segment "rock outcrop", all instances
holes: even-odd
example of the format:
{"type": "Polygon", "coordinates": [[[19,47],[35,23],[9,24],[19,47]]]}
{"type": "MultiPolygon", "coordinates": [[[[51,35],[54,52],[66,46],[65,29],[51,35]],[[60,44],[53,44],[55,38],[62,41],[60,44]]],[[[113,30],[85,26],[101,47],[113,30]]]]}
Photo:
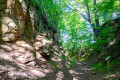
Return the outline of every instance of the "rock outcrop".
{"type": "MultiPolygon", "coordinates": [[[[30,16],[32,17],[32,13],[31,15],[27,15],[30,14],[27,7],[28,5],[25,4],[27,3],[23,0],[1,0],[0,3],[1,7],[2,6],[0,14],[1,20],[2,37],[3,41],[9,42],[13,41],[20,35],[26,32],[24,31],[26,28],[27,26],[28,32],[30,29],[30,32],[27,33],[31,35],[30,36],[32,36],[33,28],[32,22],[30,16]]],[[[30,38],[32,37],[28,37],[30,38]]]]}
{"type": "Polygon", "coordinates": [[[46,18],[44,13],[40,13],[39,11],[40,10],[36,8],[37,4],[36,6],[29,0],[0,0],[0,6],[1,4],[0,11],[0,29],[1,27],[0,35],[0,39],[1,37],[4,42],[15,42],[11,44],[6,46],[5,45],[1,45],[1,48],[3,48],[10,52],[13,59],[14,59],[23,64],[25,64],[31,66],[35,66],[37,62],[41,61],[43,62],[50,59],[50,55],[55,52],[60,53],[58,54],[63,54],[64,52],[62,47],[61,46],[61,42],[59,34],[58,35],[57,30],[52,27],[49,26],[46,18]],[[44,57],[44,61],[43,59],[44,57]]]}

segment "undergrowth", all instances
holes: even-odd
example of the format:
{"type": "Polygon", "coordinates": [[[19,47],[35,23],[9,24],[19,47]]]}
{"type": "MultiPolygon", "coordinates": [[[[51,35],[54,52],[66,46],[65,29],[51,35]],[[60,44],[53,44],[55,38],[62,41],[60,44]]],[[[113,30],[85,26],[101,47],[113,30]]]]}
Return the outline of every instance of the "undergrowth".
{"type": "MultiPolygon", "coordinates": [[[[109,73],[109,71],[107,67],[107,61],[102,61],[100,62],[92,65],[92,66],[95,71],[101,71],[99,72],[109,73]]],[[[110,73],[120,73],[120,70],[119,65],[120,65],[119,61],[115,60],[111,62],[110,62],[109,66],[110,64],[110,73]]]]}

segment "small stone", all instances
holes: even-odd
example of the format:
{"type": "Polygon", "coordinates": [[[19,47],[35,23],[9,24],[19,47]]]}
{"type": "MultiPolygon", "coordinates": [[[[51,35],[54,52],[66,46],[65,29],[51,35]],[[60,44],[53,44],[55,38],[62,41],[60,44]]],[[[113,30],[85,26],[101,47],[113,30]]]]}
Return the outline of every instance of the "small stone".
{"type": "Polygon", "coordinates": [[[36,50],[39,51],[39,47],[35,47],[36,50]]]}
{"type": "Polygon", "coordinates": [[[20,53],[18,52],[13,53],[16,55],[13,55],[17,58],[21,57],[19,56],[24,56],[20,53]]]}
{"type": "Polygon", "coordinates": [[[41,36],[47,36],[47,34],[45,33],[41,33],[41,36]]]}
{"type": "Polygon", "coordinates": [[[42,52],[44,53],[48,53],[50,52],[46,49],[43,49],[42,52]]]}
{"type": "Polygon", "coordinates": [[[96,72],[91,72],[92,75],[96,75],[96,72]]]}
{"type": "Polygon", "coordinates": [[[18,52],[19,51],[21,53],[25,53],[26,52],[25,48],[21,48],[23,47],[19,48],[18,52]]]}
{"type": "Polygon", "coordinates": [[[31,61],[26,64],[28,66],[35,66],[36,64],[36,62],[35,61],[31,61]]]}
{"type": "Polygon", "coordinates": [[[13,50],[10,46],[4,45],[0,45],[1,47],[8,51],[12,51],[13,50]]]}
{"type": "Polygon", "coordinates": [[[59,47],[61,51],[63,48],[62,46],[59,47]]]}
{"type": "MultiPolygon", "coordinates": [[[[31,59],[29,58],[33,57],[33,53],[32,53],[29,51],[27,51],[25,55],[26,60],[27,59],[31,59]]],[[[33,58],[33,60],[34,60],[34,59],[33,58]]]]}
{"type": "Polygon", "coordinates": [[[19,49],[20,48],[16,45],[12,45],[11,47],[15,50],[19,49]]]}

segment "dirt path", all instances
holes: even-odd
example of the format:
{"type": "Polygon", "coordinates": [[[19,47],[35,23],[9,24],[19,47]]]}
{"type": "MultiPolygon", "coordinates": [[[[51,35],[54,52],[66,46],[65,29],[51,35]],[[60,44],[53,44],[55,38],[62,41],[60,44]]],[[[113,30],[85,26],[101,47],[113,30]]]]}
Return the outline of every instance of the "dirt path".
{"type": "Polygon", "coordinates": [[[53,73],[48,74],[46,77],[39,79],[40,80],[104,80],[103,77],[105,75],[99,72],[94,72],[90,66],[82,62],[76,62],[76,63],[69,61],[71,60],[61,58],[57,56],[58,57],[54,56],[52,60],[53,61],[55,62],[56,60],[56,66],[59,66],[55,68],[53,73]]]}
{"type": "MultiPolygon", "coordinates": [[[[14,44],[7,44],[1,45],[0,50],[0,80],[103,80],[103,75],[105,75],[101,73],[97,73],[92,70],[89,65],[85,64],[81,62],[76,62],[76,63],[68,59],[64,56],[60,56],[57,52],[53,54],[50,61],[48,61],[41,57],[40,59],[41,59],[36,66],[30,66],[25,64],[27,63],[21,63],[21,61],[23,62],[27,60],[23,60],[26,55],[24,54],[23,58],[22,56],[19,55],[30,51],[27,49],[29,49],[33,48],[24,43],[25,47],[23,46],[18,45],[14,44]],[[26,46],[30,47],[26,49],[26,46]],[[16,60],[14,57],[15,54],[16,60]]],[[[31,58],[30,57],[26,58],[31,60],[31,58]]],[[[29,56],[28,54],[27,56],[29,56]]],[[[106,80],[108,80],[107,78],[106,80]]]]}
{"type": "Polygon", "coordinates": [[[73,68],[70,69],[70,68],[65,69],[65,68],[61,70],[57,69],[59,70],[56,70],[56,72],[52,74],[50,74],[46,77],[48,78],[39,79],[42,80],[103,80],[103,74],[99,73],[93,73],[93,70],[87,66],[82,64],[83,63],[78,62],[80,63],[76,63],[78,64],[73,68]]]}
{"type": "MultiPolygon", "coordinates": [[[[24,64],[22,64],[18,62],[10,56],[11,52],[6,52],[5,50],[1,49],[0,50],[0,80],[102,80],[102,78],[101,74],[96,73],[96,75],[91,75],[92,71],[89,67],[88,65],[85,65],[81,62],[79,62],[75,63],[70,61],[66,59],[64,59],[54,55],[53,56],[51,60],[52,61],[47,61],[43,63],[40,62],[40,64],[34,67],[28,66],[27,66],[24,64]],[[56,67],[51,66],[51,64],[55,66],[56,67]]],[[[7,47],[8,49],[8,46],[7,47]]]]}

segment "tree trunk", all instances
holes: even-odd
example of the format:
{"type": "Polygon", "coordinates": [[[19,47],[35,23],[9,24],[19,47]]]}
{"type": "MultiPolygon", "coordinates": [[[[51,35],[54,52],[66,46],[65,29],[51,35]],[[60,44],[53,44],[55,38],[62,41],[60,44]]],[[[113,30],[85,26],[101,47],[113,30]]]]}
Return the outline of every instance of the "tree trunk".
{"type": "MultiPolygon", "coordinates": [[[[100,25],[99,24],[99,20],[98,13],[97,13],[95,8],[94,9],[95,22],[95,27],[99,27],[100,25]]],[[[97,28],[95,28],[95,32],[94,32],[96,37],[98,37],[99,33],[99,29],[97,28]]],[[[96,6],[96,0],[94,0],[94,6],[96,6]]]]}
{"type": "MultiPolygon", "coordinates": [[[[86,4],[87,10],[87,15],[84,14],[76,9],[74,9],[70,6],[66,4],[68,8],[72,9],[74,11],[78,12],[81,17],[82,17],[87,21],[88,21],[91,26],[92,26],[94,34],[95,34],[95,37],[98,37],[99,33],[99,30],[94,27],[99,27],[100,25],[99,24],[99,20],[98,15],[96,11],[94,12],[95,16],[95,25],[91,19],[89,7],[88,3],[86,4]]],[[[94,0],[94,5],[96,5],[96,0],[94,0]]]]}
{"type": "Polygon", "coordinates": [[[92,22],[90,12],[88,3],[86,4],[87,10],[88,21],[87,19],[88,23],[89,22],[93,29],[93,31],[96,37],[98,36],[98,32],[97,29],[93,28],[97,25],[99,25],[99,21],[96,19],[95,23],[96,22],[98,23],[96,25],[92,22]]]}

